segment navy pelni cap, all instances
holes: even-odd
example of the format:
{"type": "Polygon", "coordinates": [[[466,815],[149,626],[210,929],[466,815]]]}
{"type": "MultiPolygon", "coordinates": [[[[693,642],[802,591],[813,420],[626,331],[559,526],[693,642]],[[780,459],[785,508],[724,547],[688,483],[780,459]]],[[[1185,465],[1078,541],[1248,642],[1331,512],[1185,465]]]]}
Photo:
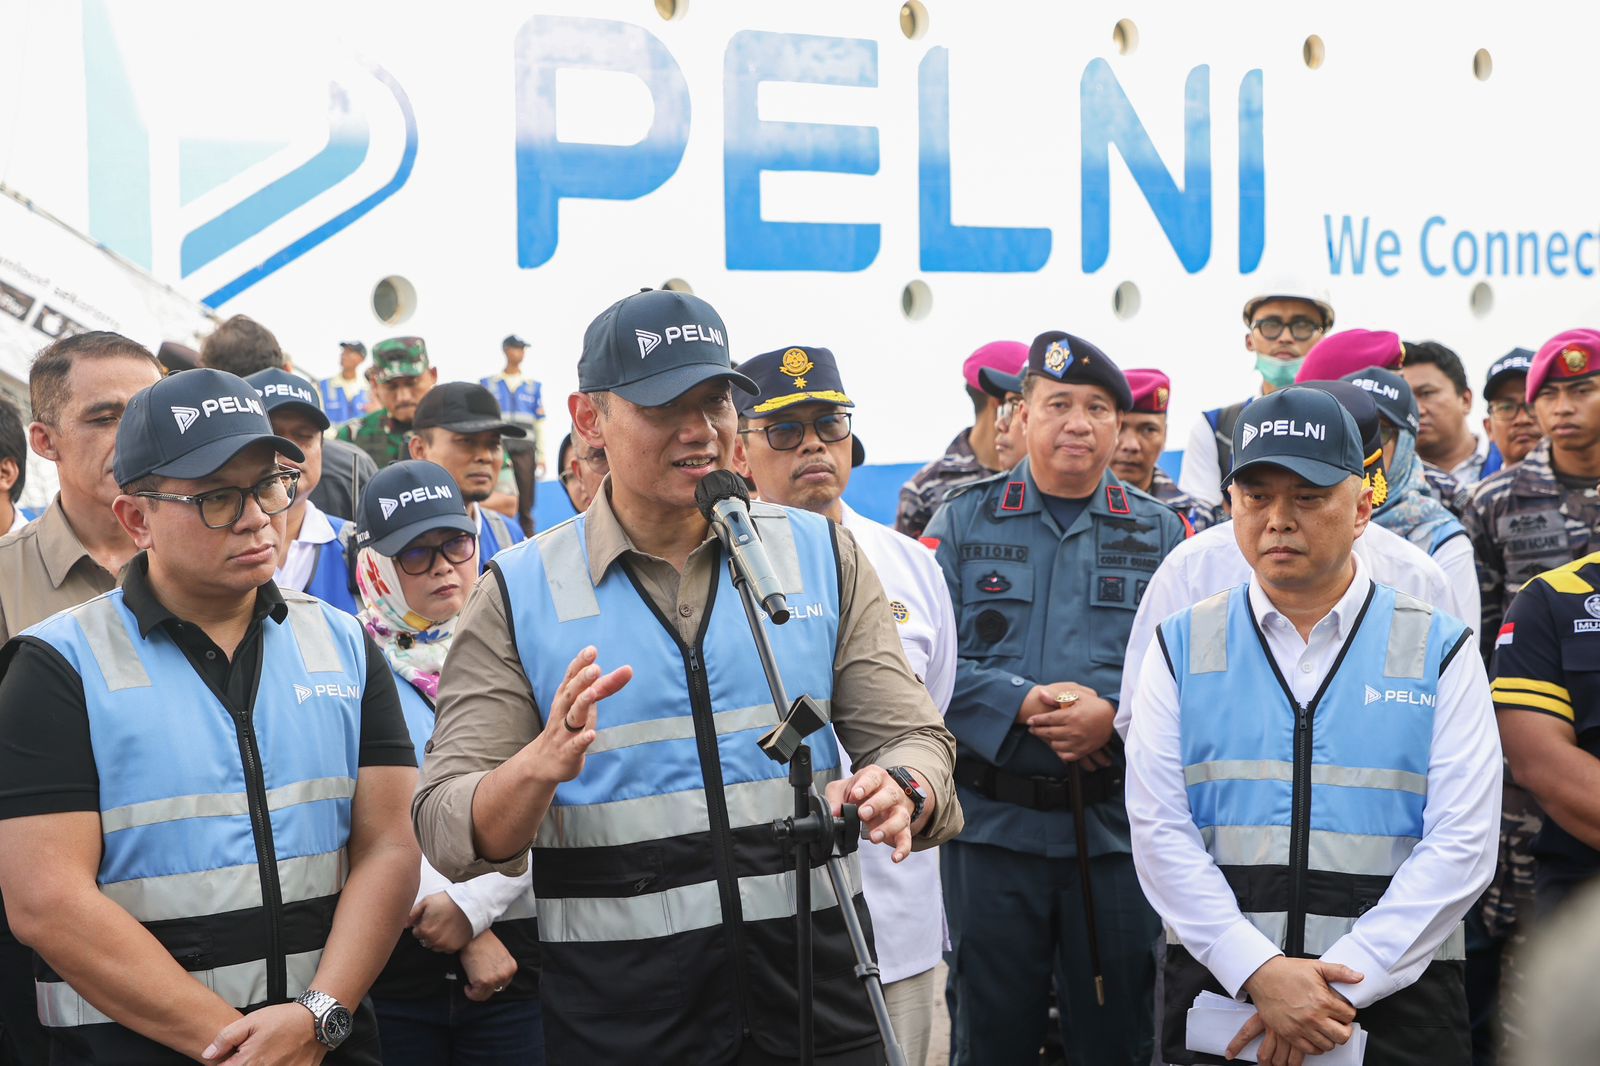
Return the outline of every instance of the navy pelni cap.
{"type": "Polygon", "coordinates": [[[305,454],[293,442],[274,434],[263,400],[255,388],[236,375],[209,368],[200,368],[166,377],[131,397],[117,430],[113,474],[119,486],[149,475],[189,480],[208,477],[229,463],[240,451],[258,442],[271,442],[276,452],[302,462],[305,454]]]}
{"type": "Polygon", "coordinates": [[[1535,353],[1526,348],[1515,348],[1493,363],[1489,369],[1483,393],[1486,400],[1492,400],[1494,394],[1501,384],[1518,375],[1524,378],[1530,374],[1535,353]]]}
{"type": "Polygon", "coordinates": [[[1418,405],[1409,383],[1398,372],[1376,367],[1371,367],[1345,375],[1340,379],[1364,390],[1372,397],[1381,416],[1397,429],[1406,429],[1415,435],[1421,426],[1418,405]]]}
{"type": "Polygon", "coordinates": [[[719,315],[707,302],[685,292],[647,289],[622,299],[601,313],[586,330],[578,367],[580,392],[612,391],[634,404],[649,407],[665,405],[703,382],[718,378],[726,379],[743,392],[758,395],[760,390],[749,378],[732,369],[726,329],[719,315]]]}
{"type": "Polygon", "coordinates": [[[1333,395],[1319,389],[1301,386],[1278,390],[1249,404],[1234,427],[1233,442],[1234,465],[1224,482],[1225,486],[1252,467],[1275,466],[1289,470],[1317,487],[1331,487],[1352,476],[1363,476],[1363,446],[1355,420],[1333,395]]]}
{"type": "Polygon", "coordinates": [[[278,410],[296,410],[311,417],[321,430],[327,430],[331,424],[323,410],[318,389],[299,376],[279,368],[269,368],[250,375],[244,379],[260,394],[269,417],[278,410]]]}
{"type": "Polygon", "coordinates": [[[448,471],[434,463],[420,460],[405,460],[387,466],[368,482],[363,491],[356,533],[356,544],[390,557],[397,555],[414,539],[433,530],[446,529],[478,534],[477,523],[469,517],[455,481],[448,471]]]}

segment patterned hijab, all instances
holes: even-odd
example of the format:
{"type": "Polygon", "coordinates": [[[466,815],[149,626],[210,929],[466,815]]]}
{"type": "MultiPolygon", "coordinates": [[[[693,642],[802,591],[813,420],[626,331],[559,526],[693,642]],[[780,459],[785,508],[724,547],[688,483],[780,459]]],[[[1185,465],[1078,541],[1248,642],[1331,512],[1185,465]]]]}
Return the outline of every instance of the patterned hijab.
{"type": "Polygon", "coordinates": [[[394,559],[377,553],[369,547],[361,549],[357,560],[356,577],[363,607],[358,617],[396,673],[410,683],[430,701],[436,700],[440,672],[451,642],[458,616],[439,621],[429,620],[409,608],[394,559]]]}
{"type": "Polygon", "coordinates": [[[1424,474],[1422,463],[1415,450],[1415,435],[1405,428],[1397,432],[1396,451],[1387,471],[1388,492],[1386,501],[1374,510],[1373,517],[1380,525],[1407,539],[1425,552],[1431,553],[1440,527],[1456,524],[1456,519],[1444,505],[1424,474]]]}

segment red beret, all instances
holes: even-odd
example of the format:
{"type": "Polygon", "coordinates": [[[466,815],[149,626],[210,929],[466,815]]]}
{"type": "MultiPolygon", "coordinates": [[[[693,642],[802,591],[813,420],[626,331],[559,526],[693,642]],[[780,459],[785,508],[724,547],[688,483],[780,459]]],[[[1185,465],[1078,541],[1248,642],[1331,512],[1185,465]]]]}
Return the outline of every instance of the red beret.
{"type": "Polygon", "coordinates": [[[979,374],[982,369],[992,369],[1007,374],[1020,374],[1027,363],[1029,350],[1028,345],[1015,341],[995,341],[984,345],[972,353],[963,363],[963,375],[967,384],[975,389],[983,389],[979,374]]]}
{"type": "Polygon", "coordinates": [[[1394,332],[1353,329],[1328,336],[1313,347],[1296,375],[1296,383],[1339,380],[1349,374],[1374,367],[1396,371],[1403,365],[1404,349],[1398,335],[1394,332]]]}
{"type": "Polygon", "coordinates": [[[1168,408],[1170,393],[1170,378],[1158,369],[1129,369],[1125,373],[1133,398],[1131,411],[1146,413],[1165,413],[1168,408]]]}
{"type": "Polygon", "coordinates": [[[1526,400],[1531,403],[1541,388],[1551,380],[1568,380],[1592,376],[1600,372],[1600,331],[1579,328],[1562,332],[1545,343],[1535,355],[1526,383],[1526,400]]]}

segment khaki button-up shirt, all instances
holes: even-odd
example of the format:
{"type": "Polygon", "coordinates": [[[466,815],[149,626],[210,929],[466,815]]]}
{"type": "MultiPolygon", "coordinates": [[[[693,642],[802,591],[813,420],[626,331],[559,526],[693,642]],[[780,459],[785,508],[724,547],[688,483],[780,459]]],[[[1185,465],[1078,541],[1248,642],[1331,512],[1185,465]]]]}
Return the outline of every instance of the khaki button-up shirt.
{"type": "MultiPolygon", "coordinates": [[[[476,854],[472,842],[471,800],[480,779],[532,740],[543,727],[508,626],[504,596],[493,571],[484,575],[463,612],[441,677],[436,728],[425,760],[413,814],[420,843],[431,864],[455,881],[487,872],[518,873],[527,856],[499,864],[476,854]]],[[[913,844],[917,850],[944,842],[958,834],[964,822],[953,784],[954,741],[926,690],[908,667],[880,580],[847,529],[836,527],[840,567],[840,622],[830,709],[837,735],[855,765],[904,766],[915,771],[938,800],[934,813],[913,844]]],[[[681,574],[670,562],[636,551],[602,491],[585,516],[585,532],[591,578],[596,585],[613,565],[626,565],[683,643],[694,644],[721,558],[715,535],[708,529],[706,539],[691,553],[681,574]]],[[[627,634],[619,633],[616,645],[599,649],[603,667],[609,670],[626,662],[627,634]]],[[[649,676],[635,676],[630,685],[651,685],[649,676]]],[[[605,704],[597,712],[604,729],[605,704]]],[[[749,669],[759,668],[751,655],[749,669]]]]}
{"type": "Polygon", "coordinates": [[[0,643],[60,611],[85,602],[116,587],[116,577],[102,568],[89,553],[69,524],[58,495],[43,514],[17,532],[0,539],[0,643]]]}

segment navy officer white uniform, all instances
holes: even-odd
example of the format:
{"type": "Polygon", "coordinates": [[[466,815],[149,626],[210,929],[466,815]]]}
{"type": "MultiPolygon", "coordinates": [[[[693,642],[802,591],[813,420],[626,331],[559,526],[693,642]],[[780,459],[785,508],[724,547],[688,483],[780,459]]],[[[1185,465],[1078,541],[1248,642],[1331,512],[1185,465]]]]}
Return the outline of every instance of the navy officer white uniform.
{"type": "Polygon", "coordinates": [[[958,668],[947,720],[959,743],[956,780],[968,823],[962,837],[943,848],[942,871],[951,926],[957,1056],[964,1063],[1035,1063],[1044,1037],[1052,975],[1061,1007],[1062,1039],[1070,1060],[1102,1066],[1144,1066],[1151,1058],[1156,917],[1137,889],[1123,804],[1120,744],[1111,734],[1123,656],[1138,599],[1161,560],[1188,532],[1178,512],[1122,482],[1108,469],[1131,393],[1123,373],[1098,348],[1080,338],[1052,330],[1033,340],[1023,383],[1026,458],[1011,471],[953,492],[924,532],[945,575],[958,620],[958,668]],[[1099,1004],[1087,935],[1079,847],[1087,850],[1106,1003],[1099,1004]],[[1085,841],[1076,839],[1070,784],[1072,762],[1083,763],[1085,841]]]}
{"type": "MultiPolygon", "coordinates": [[[[949,594],[932,552],[925,545],[859,514],[842,499],[852,468],[864,462],[865,450],[851,423],[855,405],[845,391],[835,356],[826,348],[789,346],[744,360],[739,369],[760,387],[760,396],[742,396],[738,471],[754,481],[763,501],[808,510],[838,522],[854,536],[881,579],[909,667],[924,684],[941,714],[947,709],[953,688],[956,656],[955,622],[949,594]]],[[[914,853],[896,865],[884,848],[861,851],[862,885],[874,926],[875,945],[891,1020],[910,1066],[923,1066],[930,1042],[937,966],[946,940],[937,848],[914,853]]]]}
{"type": "Polygon", "coordinates": [[[1128,739],[1128,806],[1141,885],[1168,927],[1162,1052],[1166,1063],[1217,1062],[1186,1049],[1185,1013],[1201,990],[1249,998],[1257,1009],[1234,1039],[1231,1053],[1263,1034],[1260,1062],[1283,1066],[1347,1041],[1357,1020],[1367,1032],[1366,1066],[1470,1063],[1461,919],[1488,881],[1495,862],[1501,756],[1487,684],[1467,623],[1372,579],[1351,545],[1372,516],[1371,489],[1362,484],[1362,448],[1355,422],[1332,395],[1294,386],[1255,401],[1235,427],[1231,490],[1234,533],[1253,570],[1251,580],[1171,616],[1158,629],[1160,652],[1145,656],[1128,739]]]}
{"type": "Polygon", "coordinates": [[[114,472],[122,491],[112,508],[138,549],[119,588],[29,628],[0,651],[0,878],[13,931],[36,951],[37,1003],[56,1063],[184,1063],[193,1061],[378,1063],[376,1022],[364,998],[402,928],[418,881],[418,851],[403,812],[416,778],[414,754],[389,670],[354,618],[302,593],[278,590],[272,580],[298,473],[275,465],[274,452],[301,461],[298,445],[274,434],[256,390],[232,374],[198,368],[162,380],[133,396],[117,430],[114,472]]]}

